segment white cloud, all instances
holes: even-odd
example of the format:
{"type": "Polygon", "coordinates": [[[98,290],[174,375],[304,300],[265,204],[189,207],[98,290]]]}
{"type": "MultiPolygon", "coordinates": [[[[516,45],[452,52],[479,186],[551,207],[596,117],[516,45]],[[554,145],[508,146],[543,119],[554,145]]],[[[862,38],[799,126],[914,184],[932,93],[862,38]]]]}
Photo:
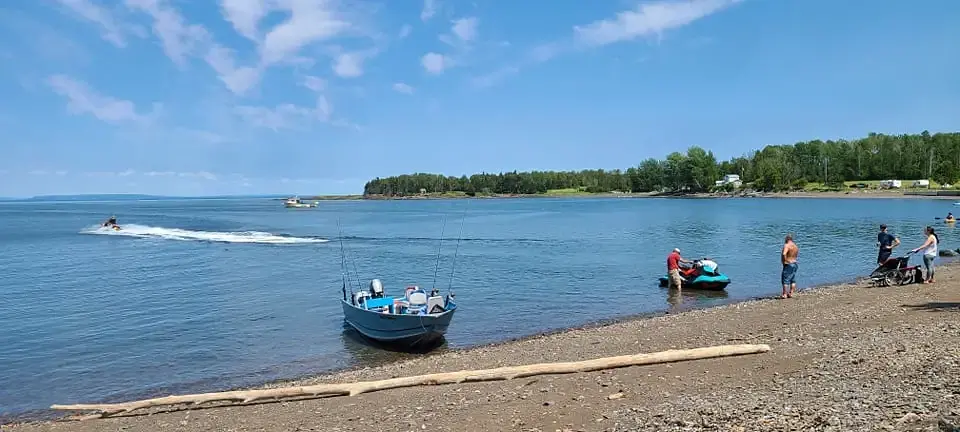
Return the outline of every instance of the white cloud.
{"type": "Polygon", "coordinates": [[[301,85],[315,92],[319,92],[323,91],[326,87],[326,81],[321,78],[314,76],[305,76],[301,85]]]}
{"type": "Polygon", "coordinates": [[[137,113],[133,102],[114,98],[99,94],[82,81],[78,81],[64,75],[55,75],[48,78],[47,83],[54,91],[68,99],[68,107],[70,111],[77,114],[88,113],[106,122],[115,123],[144,120],[145,117],[137,113]]]}
{"type": "Polygon", "coordinates": [[[241,95],[245,93],[259,81],[261,70],[249,67],[235,67],[233,51],[229,49],[212,43],[205,57],[206,62],[216,71],[220,79],[230,91],[237,95],[241,95]]]}
{"type": "Polygon", "coordinates": [[[331,38],[348,29],[351,25],[339,17],[331,2],[313,2],[302,0],[285,2],[290,12],[289,19],[278,25],[266,34],[260,48],[262,64],[270,64],[280,62],[295,54],[306,45],[331,38]]]}
{"type": "Polygon", "coordinates": [[[426,71],[432,74],[441,74],[444,70],[452,65],[452,63],[448,57],[434,52],[431,52],[424,55],[421,59],[421,63],[426,71]]]}
{"type": "Polygon", "coordinates": [[[478,25],[478,21],[476,17],[470,17],[468,18],[463,18],[453,21],[453,25],[451,31],[455,35],[461,40],[465,42],[469,42],[474,40],[478,33],[477,29],[478,25]]]}
{"type": "MultiPolygon", "coordinates": [[[[193,178],[199,178],[211,181],[219,180],[217,175],[206,171],[190,172],[160,171],[149,171],[141,174],[147,177],[170,177],[193,178]]],[[[120,176],[127,176],[135,174],[137,171],[130,170],[118,173],[104,173],[106,174],[120,176]]]]}
{"type": "Polygon", "coordinates": [[[559,41],[537,45],[525,54],[522,59],[513,65],[502,67],[488,74],[472,78],[472,84],[477,87],[489,87],[509,76],[517,74],[523,67],[548,61],[563,53],[585,48],[592,48],[646,36],[660,35],[665,31],[681,27],[740,2],[743,0],[662,0],[655,2],[640,3],[634,9],[618,12],[614,18],[574,27],[573,41],[559,41]]]}
{"type": "Polygon", "coordinates": [[[519,67],[511,66],[507,66],[485,75],[473,78],[470,82],[476,87],[483,88],[492,86],[508,77],[516,74],[520,71],[519,67]]]}
{"type": "Polygon", "coordinates": [[[596,21],[587,25],[574,27],[575,38],[579,42],[588,46],[600,46],[650,35],[660,35],[664,31],[684,26],[741,1],[742,0],[674,0],[649,3],[642,3],[633,9],[620,12],[612,19],[596,21]]]}
{"type": "Polygon", "coordinates": [[[101,29],[101,34],[103,38],[118,47],[122,47],[126,46],[126,42],[120,26],[113,17],[111,13],[105,8],[96,4],[89,0],[57,0],[62,4],[84,19],[98,25],[101,29]]]}
{"type": "Polygon", "coordinates": [[[409,94],[413,94],[414,92],[414,88],[407,84],[403,83],[395,83],[392,87],[394,90],[400,93],[409,94]]]}
{"type": "Polygon", "coordinates": [[[186,62],[187,57],[196,52],[201,44],[209,40],[209,33],[201,25],[188,25],[178,11],[163,0],[125,0],[128,7],[132,9],[141,11],[151,16],[153,20],[153,33],[160,39],[162,47],[166,55],[177,65],[183,67],[186,62]]]}
{"type": "Polygon", "coordinates": [[[324,95],[318,95],[316,107],[310,108],[287,103],[279,105],[273,108],[252,106],[240,106],[236,108],[236,113],[248,123],[254,126],[274,130],[298,128],[304,121],[315,120],[328,122],[333,112],[332,106],[324,95]]]}
{"type": "Polygon", "coordinates": [[[225,19],[231,23],[238,33],[250,39],[255,41],[259,40],[258,27],[259,22],[269,11],[269,6],[265,0],[221,0],[221,6],[225,19]]]}
{"type": "Polygon", "coordinates": [[[425,22],[432,18],[436,14],[437,8],[437,4],[436,0],[424,0],[424,1],[420,16],[421,20],[425,22]]]}
{"type": "Polygon", "coordinates": [[[408,24],[406,24],[401,27],[398,37],[401,39],[405,38],[411,34],[412,30],[412,26],[408,24]]]}
{"type": "Polygon", "coordinates": [[[343,53],[337,56],[333,69],[338,76],[348,78],[361,76],[363,73],[362,65],[364,58],[360,53],[343,53]]]}

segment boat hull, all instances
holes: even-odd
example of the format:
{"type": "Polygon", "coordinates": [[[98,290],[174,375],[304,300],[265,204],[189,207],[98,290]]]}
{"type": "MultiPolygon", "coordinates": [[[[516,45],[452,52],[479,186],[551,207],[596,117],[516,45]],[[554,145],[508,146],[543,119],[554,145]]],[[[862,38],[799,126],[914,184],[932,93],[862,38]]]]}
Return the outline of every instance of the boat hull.
{"type": "MultiPolygon", "coordinates": [[[[687,278],[682,278],[681,289],[720,291],[725,290],[731,281],[727,276],[721,274],[717,276],[708,276],[702,275],[690,280],[687,278]]],[[[665,287],[669,286],[669,279],[666,275],[659,278],[659,283],[661,287],[665,287]]]]}
{"type": "Polygon", "coordinates": [[[439,342],[444,336],[456,311],[456,305],[450,300],[448,309],[440,314],[424,315],[397,315],[361,309],[341,299],[345,322],[365,337],[380,343],[385,344],[415,348],[431,345],[439,342]]]}

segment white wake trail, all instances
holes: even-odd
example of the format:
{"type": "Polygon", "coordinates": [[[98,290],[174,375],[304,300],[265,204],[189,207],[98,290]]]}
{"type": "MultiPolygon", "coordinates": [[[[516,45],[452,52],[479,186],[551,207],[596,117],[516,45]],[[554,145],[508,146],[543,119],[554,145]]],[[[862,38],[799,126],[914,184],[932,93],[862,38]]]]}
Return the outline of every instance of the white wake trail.
{"type": "Polygon", "coordinates": [[[143,238],[153,238],[183,241],[199,241],[231,243],[280,244],[324,243],[330,241],[325,239],[287,236],[278,235],[265,232],[252,231],[236,232],[220,232],[198,231],[174,228],[155,227],[132,224],[122,224],[120,230],[102,227],[92,227],[80,232],[86,234],[121,236],[143,238]]]}

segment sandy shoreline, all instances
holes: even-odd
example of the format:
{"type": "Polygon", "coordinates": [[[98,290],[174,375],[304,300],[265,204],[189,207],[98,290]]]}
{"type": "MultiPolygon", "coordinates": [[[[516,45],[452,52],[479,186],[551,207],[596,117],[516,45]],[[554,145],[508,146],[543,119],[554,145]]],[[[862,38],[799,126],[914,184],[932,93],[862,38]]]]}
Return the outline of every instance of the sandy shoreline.
{"type": "Polygon", "coordinates": [[[314,430],[319,431],[484,430],[550,431],[703,430],[781,430],[787,426],[808,430],[900,430],[913,427],[937,431],[937,423],[960,421],[960,361],[960,267],[949,265],[939,267],[938,284],[870,289],[859,283],[811,289],[790,300],[758,300],[566,331],[501,344],[448,352],[382,366],[342,372],[297,382],[301,384],[369,380],[436,372],[585,359],[663,350],[740,343],[767,343],[774,349],[769,354],[620,369],[602,372],[536,377],[507,381],[399,389],[355,396],[158,413],[100,420],[43,422],[4,426],[4,431],[207,430],[314,430]]]}

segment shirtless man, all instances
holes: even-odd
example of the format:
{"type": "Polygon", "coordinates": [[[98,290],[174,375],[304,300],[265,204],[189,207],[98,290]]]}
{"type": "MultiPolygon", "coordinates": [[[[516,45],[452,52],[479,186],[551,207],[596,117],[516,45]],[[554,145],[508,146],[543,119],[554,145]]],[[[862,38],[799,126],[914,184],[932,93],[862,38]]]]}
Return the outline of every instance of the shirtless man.
{"type": "Polygon", "coordinates": [[[796,286],[795,281],[796,273],[798,269],[797,259],[798,253],[798,247],[793,241],[792,235],[788,234],[785,238],[784,245],[781,252],[781,259],[783,266],[781,277],[782,287],[782,293],[781,298],[790,298],[795,292],[796,286]]]}

